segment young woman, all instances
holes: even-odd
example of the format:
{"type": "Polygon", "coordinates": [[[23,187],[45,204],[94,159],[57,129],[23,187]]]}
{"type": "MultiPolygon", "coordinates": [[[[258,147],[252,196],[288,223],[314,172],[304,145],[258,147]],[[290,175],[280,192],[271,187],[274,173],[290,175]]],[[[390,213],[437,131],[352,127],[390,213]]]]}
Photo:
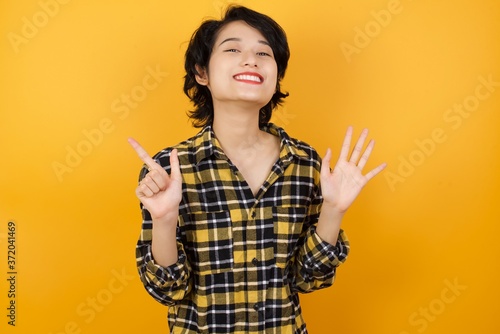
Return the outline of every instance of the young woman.
{"type": "Polygon", "coordinates": [[[384,168],[384,163],[363,176],[362,172],[374,145],[373,140],[362,150],[367,134],[364,129],[350,155],[352,128],[348,128],[339,159],[332,172],[329,167],[332,152],[328,150],[322,161],[315,150],[305,143],[290,137],[284,130],[269,122],[273,110],[287,95],[279,89],[290,57],[285,32],[269,17],[244,7],[230,7],[223,19],[204,22],[194,34],[187,49],[185,62],[186,72],[184,90],[197,108],[190,114],[195,126],[202,128],[197,135],[181,143],[163,150],[151,158],[134,139],[128,140],[145,164],[135,193],[141,202],[143,221],[141,235],[137,245],[137,262],[140,276],[148,292],[159,302],[168,306],[168,319],[171,333],[307,333],[297,293],[306,293],[332,285],[337,268],[347,257],[349,244],[341,226],[342,217],[367,182],[384,168]]]}

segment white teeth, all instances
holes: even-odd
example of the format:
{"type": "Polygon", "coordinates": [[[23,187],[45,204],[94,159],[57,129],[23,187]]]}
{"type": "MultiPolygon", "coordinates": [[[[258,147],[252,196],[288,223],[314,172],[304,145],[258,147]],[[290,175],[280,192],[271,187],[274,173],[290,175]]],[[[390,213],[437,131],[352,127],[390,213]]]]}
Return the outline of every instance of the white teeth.
{"type": "Polygon", "coordinates": [[[235,77],[238,80],[244,80],[257,82],[261,82],[261,80],[258,76],[246,75],[239,75],[235,77]]]}

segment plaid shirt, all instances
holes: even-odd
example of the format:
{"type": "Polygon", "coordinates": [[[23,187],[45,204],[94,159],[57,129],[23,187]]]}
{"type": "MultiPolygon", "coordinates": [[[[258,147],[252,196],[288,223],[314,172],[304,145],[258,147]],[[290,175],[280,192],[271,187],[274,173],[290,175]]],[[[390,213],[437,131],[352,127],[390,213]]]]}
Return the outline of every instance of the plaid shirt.
{"type": "MultiPolygon", "coordinates": [[[[177,145],[183,181],[183,195],[179,210],[177,234],[178,262],[168,267],[161,267],[154,262],[151,249],[152,221],[149,212],[141,205],[143,217],[142,229],[136,251],[139,274],[149,294],[168,307],[170,333],[307,333],[299,301],[298,292],[305,293],[332,285],[337,266],[346,260],[350,244],[341,229],[336,246],[323,242],[315,232],[322,201],[319,184],[320,159],[315,150],[303,142],[290,138],[284,130],[270,123],[263,130],[281,138],[280,157],[273,167],[270,174],[255,196],[241,174],[224,153],[211,127],[206,127],[195,136],[177,145]]],[[[153,158],[170,173],[169,156],[172,148],[167,148],[153,158]]],[[[148,171],[143,168],[140,178],[148,171]]]]}

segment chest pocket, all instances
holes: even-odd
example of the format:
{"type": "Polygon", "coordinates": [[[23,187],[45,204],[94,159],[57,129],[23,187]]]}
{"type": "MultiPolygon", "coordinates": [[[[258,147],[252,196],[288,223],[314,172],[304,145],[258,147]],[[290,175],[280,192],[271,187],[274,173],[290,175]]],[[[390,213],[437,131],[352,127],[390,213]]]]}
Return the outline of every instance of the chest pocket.
{"type": "Polygon", "coordinates": [[[306,207],[300,206],[294,207],[273,207],[274,233],[274,248],[277,267],[285,268],[287,261],[293,254],[299,237],[300,237],[307,212],[306,207]]]}
{"type": "Polygon", "coordinates": [[[190,263],[195,273],[202,275],[224,272],[233,269],[233,244],[232,225],[230,215],[228,211],[223,211],[219,212],[200,212],[181,215],[181,228],[185,237],[185,249],[190,263]]]}

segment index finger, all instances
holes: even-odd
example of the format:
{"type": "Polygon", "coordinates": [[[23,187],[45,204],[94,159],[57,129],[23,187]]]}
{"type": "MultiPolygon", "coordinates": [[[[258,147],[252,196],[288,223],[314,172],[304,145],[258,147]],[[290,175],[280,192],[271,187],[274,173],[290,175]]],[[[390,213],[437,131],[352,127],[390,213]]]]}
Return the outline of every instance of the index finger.
{"type": "Polygon", "coordinates": [[[145,163],[149,170],[153,170],[157,164],[149,155],[145,150],[136,140],[132,138],[128,138],[128,141],[130,144],[134,149],[141,160],[145,163]]]}

